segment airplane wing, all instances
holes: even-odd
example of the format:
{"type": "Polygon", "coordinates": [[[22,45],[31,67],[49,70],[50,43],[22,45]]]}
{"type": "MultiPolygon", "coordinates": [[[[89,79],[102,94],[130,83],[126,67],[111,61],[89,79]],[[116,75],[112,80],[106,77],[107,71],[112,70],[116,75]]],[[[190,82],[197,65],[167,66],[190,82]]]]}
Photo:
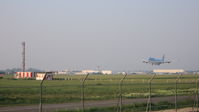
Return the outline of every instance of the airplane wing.
{"type": "Polygon", "coordinates": [[[163,63],[171,63],[171,61],[166,61],[163,63]]]}
{"type": "Polygon", "coordinates": [[[144,60],[143,63],[149,63],[149,62],[144,60]]]}

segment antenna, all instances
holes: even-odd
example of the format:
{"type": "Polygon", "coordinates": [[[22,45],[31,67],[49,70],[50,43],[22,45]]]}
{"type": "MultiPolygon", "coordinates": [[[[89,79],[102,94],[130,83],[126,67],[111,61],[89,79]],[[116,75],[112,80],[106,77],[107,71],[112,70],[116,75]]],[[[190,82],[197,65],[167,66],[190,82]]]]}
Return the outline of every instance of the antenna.
{"type": "Polygon", "coordinates": [[[22,42],[22,71],[25,72],[25,42],[22,42]]]}

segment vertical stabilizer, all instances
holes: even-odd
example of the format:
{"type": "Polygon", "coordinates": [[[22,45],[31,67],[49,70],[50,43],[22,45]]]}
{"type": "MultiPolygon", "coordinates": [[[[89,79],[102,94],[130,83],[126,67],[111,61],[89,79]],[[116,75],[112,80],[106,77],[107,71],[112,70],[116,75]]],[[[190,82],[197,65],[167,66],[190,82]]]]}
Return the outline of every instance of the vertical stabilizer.
{"type": "Polygon", "coordinates": [[[162,60],[163,62],[165,58],[165,55],[163,55],[162,60]]]}

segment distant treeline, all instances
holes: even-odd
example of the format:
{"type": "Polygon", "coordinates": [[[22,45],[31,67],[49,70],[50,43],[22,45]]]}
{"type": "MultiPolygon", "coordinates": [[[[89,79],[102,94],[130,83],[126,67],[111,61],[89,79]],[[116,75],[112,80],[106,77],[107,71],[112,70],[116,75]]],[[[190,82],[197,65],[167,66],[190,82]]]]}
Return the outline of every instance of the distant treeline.
{"type": "MultiPolygon", "coordinates": [[[[21,72],[23,70],[19,68],[11,68],[13,69],[0,70],[0,74],[13,74],[17,72],[21,72]]],[[[30,68],[25,71],[32,72],[43,72],[43,70],[41,70],[33,68],[30,68]]]]}

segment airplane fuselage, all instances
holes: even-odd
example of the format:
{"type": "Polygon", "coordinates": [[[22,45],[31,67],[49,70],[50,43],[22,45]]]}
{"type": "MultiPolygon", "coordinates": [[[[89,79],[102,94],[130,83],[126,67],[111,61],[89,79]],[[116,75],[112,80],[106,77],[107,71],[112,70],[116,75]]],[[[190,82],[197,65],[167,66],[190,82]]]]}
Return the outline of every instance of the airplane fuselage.
{"type": "Polygon", "coordinates": [[[154,65],[158,65],[166,63],[170,63],[170,61],[164,61],[164,54],[163,57],[161,59],[157,58],[153,58],[149,57],[147,61],[143,61],[144,63],[148,63],[154,65]]]}
{"type": "Polygon", "coordinates": [[[148,59],[148,63],[149,63],[153,65],[159,65],[163,63],[164,63],[164,61],[159,59],[151,58],[148,59]]]}

